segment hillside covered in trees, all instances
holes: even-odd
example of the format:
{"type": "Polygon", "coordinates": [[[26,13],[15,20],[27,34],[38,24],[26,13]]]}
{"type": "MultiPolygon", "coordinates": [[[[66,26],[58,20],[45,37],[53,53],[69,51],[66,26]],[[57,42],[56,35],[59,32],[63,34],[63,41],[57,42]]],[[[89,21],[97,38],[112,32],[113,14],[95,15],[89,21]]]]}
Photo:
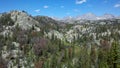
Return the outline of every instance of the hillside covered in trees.
{"type": "Polygon", "coordinates": [[[70,21],[56,20],[46,16],[35,16],[35,17],[28,14],[27,12],[23,11],[11,11],[6,13],[2,13],[0,16],[0,68],[120,68],[120,19],[115,19],[117,18],[112,19],[94,20],[74,20],[70,21]]]}

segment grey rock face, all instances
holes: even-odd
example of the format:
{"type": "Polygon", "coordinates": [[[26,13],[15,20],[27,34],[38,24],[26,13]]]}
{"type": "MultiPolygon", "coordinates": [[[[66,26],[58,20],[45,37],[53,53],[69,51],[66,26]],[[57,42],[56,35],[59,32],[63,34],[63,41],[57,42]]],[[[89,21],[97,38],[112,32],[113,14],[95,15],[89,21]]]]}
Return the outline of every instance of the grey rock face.
{"type": "Polygon", "coordinates": [[[37,24],[38,26],[38,22],[28,15],[27,13],[19,11],[12,11],[11,13],[10,11],[11,17],[11,19],[15,22],[14,26],[16,26],[18,24],[20,28],[27,30],[28,29],[32,28],[34,26],[35,28],[37,24]]]}

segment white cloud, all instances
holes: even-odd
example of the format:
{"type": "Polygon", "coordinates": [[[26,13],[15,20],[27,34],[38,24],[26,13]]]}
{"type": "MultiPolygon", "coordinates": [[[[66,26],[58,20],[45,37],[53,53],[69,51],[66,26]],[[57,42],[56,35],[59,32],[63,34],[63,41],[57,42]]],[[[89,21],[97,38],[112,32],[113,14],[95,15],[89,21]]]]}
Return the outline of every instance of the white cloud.
{"type": "Polygon", "coordinates": [[[40,11],[40,9],[33,10],[36,12],[39,13],[40,11]]]}
{"type": "Polygon", "coordinates": [[[115,4],[114,7],[118,8],[119,6],[120,8],[120,4],[115,4]]]}
{"type": "Polygon", "coordinates": [[[60,8],[64,8],[64,6],[60,6],[60,8]]]}
{"type": "Polygon", "coordinates": [[[81,4],[87,2],[86,0],[76,0],[76,4],[81,4]]]}
{"type": "Polygon", "coordinates": [[[50,6],[45,5],[45,6],[42,7],[47,9],[49,7],[50,6]]]}

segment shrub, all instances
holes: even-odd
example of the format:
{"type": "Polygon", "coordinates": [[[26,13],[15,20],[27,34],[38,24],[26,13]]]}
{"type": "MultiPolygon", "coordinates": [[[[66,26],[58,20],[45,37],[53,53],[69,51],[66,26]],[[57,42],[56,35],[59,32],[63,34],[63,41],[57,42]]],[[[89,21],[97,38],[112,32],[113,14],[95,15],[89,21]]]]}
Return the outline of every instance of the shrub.
{"type": "Polygon", "coordinates": [[[43,68],[44,61],[43,60],[39,60],[39,61],[35,63],[35,68],[43,68]]]}
{"type": "Polygon", "coordinates": [[[44,55],[43,54],[44,50],[45,52],[48,51],[48,44],[47,46],[48,40],[44,38],[36,38],[35,41],[35,43],[33,47],[34,49],[35,54],[38,56],[44,55]]]}
{"type": "Polygon", "coordinates": [[[0,57],[0,68],[7,68],[7,62],[0,57]]]}
{"type": "Polygon", "coordinates": [[[14,25],[14,21],[10,18],[10,14],[8,14],[4,13],[4,15],[3,13],[0,19],[0,24],[5,25],[10,25],[10,26],[14,25]]]}

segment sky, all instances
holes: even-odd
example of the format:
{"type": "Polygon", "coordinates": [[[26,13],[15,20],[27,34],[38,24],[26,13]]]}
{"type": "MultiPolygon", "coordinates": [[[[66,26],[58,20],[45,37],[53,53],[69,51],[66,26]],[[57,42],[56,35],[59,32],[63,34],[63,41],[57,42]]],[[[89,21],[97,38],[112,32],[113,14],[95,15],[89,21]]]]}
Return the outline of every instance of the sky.
{"type": "Polygon", "coordinates": [[[54,17],[63,18],[61,17],[71,16],[75,16],[82,15],[88,13],[92,13],[96,15],[100,16],[107,13],[110,14],[117,15],[115,16],[120,16],[120,0],[0,0],[0,13],[7,12],[11,10],[23,10],[27,12],[33,16],[40,15],[54,17]]]}

